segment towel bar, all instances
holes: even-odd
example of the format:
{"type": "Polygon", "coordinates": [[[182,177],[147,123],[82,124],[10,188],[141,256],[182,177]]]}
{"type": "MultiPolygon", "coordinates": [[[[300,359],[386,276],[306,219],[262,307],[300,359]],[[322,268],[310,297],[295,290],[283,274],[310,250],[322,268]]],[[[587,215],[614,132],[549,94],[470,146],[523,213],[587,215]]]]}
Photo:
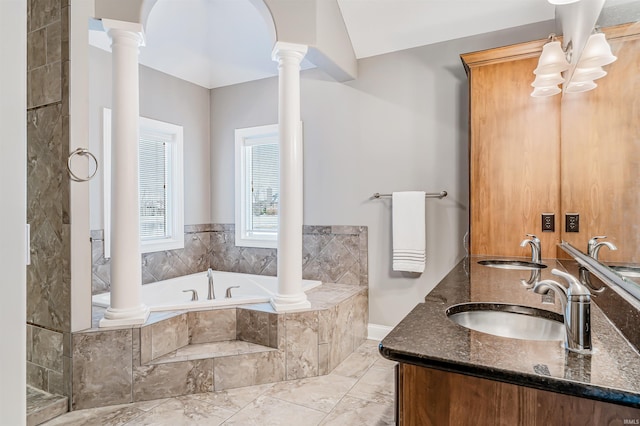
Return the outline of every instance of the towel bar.
{"type": "MultiPolygon", "coordinates": [[[[443,198],[447,196],[448,195],[447,191],[442,191],[439,193],[425,193],[425,198],[443,198]]],[[[372,197],[372,198],[391,197],[392,195],[393,194],[388,194],[374,193],[372,197]]]]}

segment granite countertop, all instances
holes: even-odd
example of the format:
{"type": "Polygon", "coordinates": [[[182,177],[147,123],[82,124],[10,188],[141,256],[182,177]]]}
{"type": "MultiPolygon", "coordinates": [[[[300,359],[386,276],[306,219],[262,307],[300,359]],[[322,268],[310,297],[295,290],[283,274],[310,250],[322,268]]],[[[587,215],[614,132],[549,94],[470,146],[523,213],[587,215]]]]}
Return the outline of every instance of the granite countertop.
{"type": "MultiPolygon", "coordinates": [[[[463,260],[443,279],[425,299],[425,303],[418,304],[380,343],[380,351],[383,356],[392,360],[495,380],[640,408],[640,356],[593,302],[591,312],[593,354],[583,355],[566,351],[560,341],[539,341],[504,338],[471,330],[454,323],[446,315],[446,309],[455,304],[471,302],[491,302],[523,305],[562,313],[559,297],[553,304],[542,303],[542,296],[524,287],[520,281],[529,279],[530,271],[498,269],[479,265],[477,261],[492,258],[475,256],[463,260]]],[[[565,269],[554,259],[543,261],[549,267],[542,270],[540,279],[559,279],[551,274],[551,268],[565,269]]]]}

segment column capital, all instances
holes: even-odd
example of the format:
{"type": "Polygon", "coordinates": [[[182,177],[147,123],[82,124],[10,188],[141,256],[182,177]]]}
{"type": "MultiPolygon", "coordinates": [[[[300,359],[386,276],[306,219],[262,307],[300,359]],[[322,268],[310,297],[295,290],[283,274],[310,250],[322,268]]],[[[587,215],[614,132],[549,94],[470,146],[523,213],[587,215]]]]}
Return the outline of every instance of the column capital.
{"type": "Polygon", "coordinates": [[[109,19],[102,19],[102,24],[105,31],[112,40],[117,35],[125,35],[131,38],[135,37],[138,42],[138,46],[145,46],[145,38],[143,25],[139,23],[109,19]]]}
{"type": "Polygon", "coordinates": [[[300,44],[285,42],[281,42],[279,41],[275,43],[272,53],[272,60],[279,62],[281,58],[286,57],[292,57],[297,58],[300,63],[308,51],[308,46],[300,44]]]}

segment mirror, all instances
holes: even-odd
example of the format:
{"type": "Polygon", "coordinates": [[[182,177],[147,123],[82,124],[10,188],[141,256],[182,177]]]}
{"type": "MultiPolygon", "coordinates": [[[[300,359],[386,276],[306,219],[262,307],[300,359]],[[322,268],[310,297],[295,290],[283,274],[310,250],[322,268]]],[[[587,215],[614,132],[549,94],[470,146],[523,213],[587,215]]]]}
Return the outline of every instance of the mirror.
{"type": "MultiPolygon", "coordinates": [[[[586,253],[588,240],[595,236],[607,236],[607,240],[618,248],[614,251],[604,247],[600,250],[599,259],[604,265],[640,265],[640,259],[640,101],[640,75],[640,21],[640,1],[627,2],[611,2],[603,9],[597,24],[606,35],[617,61],[605,67],[608,75],[596,81],[598,87],[591,91],[564,95],[562,100],[561,155],[561,208],[562,240],[586,253]],[[566,232],[564,218],[567,213],[579,213],[579,232],[566,232]]],[[[618,270],[630,277],[633,272],[618,270]]]]}

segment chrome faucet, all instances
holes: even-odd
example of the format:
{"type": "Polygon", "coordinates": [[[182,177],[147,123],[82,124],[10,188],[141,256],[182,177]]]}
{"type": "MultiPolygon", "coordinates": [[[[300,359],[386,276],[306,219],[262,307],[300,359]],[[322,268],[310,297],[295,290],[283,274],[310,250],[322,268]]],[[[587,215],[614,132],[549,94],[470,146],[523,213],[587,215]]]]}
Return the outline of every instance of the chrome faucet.
{"type": "Polygon", "coordinates": [[[226,289],[225,298],[232,298],[232,294],[231,290],[235,288],[240,288],[240,286],[231,286],[226,289]]]}
{"type": "Polygon", "coordinates": [[[589,289],[585,286],[576,278],[570,274],[556,269],[552,269],[551,273],[564,279],[568,285],[561,284],[553,280],[544,280],[540,281],[534,286],[533,291],[540,294],[545,294],[552,290],[560,297],[561,302],[564,313],[565,334],[565,348],[571,351],[581,353],[588,353],[592,350],[591,339],[590,306],[591,296],[589,289]]]}
{"type": "Polygon", "coordinates": [[[617,250],[617,247],[613,243],[605,241],[597,242],[598,239],[608,238],[605,236],[595,236],[588,241],[587,254],[593,258],[593,259],[598,260],[599,251],[602,246],[606,246],[613,251],[617,250]]]}
{"type": "Polygon", "coordinates": [[[523,240],[520,244],[521,247],[525,247],[528,243],[531,246],[532,262],[537,263],[541,263],[541,241],[535,235],[531,234],[527,234],[525,235],[531,238],[523,240]]]}
{"type": "Polygon", "coordinates": [[[216,299],[215,298],[214,284],[213,277],[213,270],[209,267],[207,272],[208,284],[208,294],[207,299],[210,300],[216,299]]]}

